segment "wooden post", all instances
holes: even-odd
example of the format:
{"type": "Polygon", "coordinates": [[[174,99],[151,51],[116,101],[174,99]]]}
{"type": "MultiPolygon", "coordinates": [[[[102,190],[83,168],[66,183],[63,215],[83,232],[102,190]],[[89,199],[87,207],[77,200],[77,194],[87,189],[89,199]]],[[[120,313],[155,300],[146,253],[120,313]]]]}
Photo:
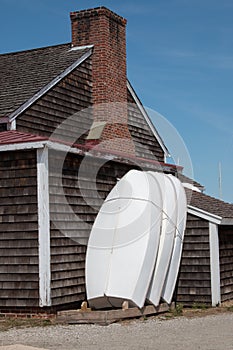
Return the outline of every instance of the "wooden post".
{"type": "Polygon", "coordinates": [[[210,257],[211,279],[211,290],[212,306],[217,306],[221,304],[220,280],[220,271],[219,250],[219,246],[218,229],[218,225],[214,223],[209,222],[209,235],[210,253],[210,257]]]}
{"type": "Polygon", "coordinates": [[[50,257],[50,223],[49,200],[49,185],[48,162],[48,150],[46,146],[45,148],[37,150],[37,184],[38,206],[38,221],[39,258],[39,306],[42,307],[47,306],[51,306],[51,280],[50,257]]]}

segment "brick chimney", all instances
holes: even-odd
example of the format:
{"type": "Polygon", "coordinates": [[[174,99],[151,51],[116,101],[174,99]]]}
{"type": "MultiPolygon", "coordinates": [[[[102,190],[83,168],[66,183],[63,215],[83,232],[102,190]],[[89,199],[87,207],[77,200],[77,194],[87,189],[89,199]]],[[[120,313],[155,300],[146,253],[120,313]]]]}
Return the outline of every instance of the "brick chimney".
{"type": "MultiPolygon", "coordinates": [[[[94,45],[92,61],[93,105],[94,120],[93,127],[99,130],[101,125],[103,126],[98,138],[94,140],[100,142],[101,148],[111,148],[111,150],[123,151],[130,154],[134,153],[134,145],[128,127],[127,98],[126,50],[126,25],[127,21],[123,18],[104,7],[97,8],[70,13],[72,28],[72,47],[79,46],[94,45]],[[122,138],[124,142],[117,142],[117,138],[122,138]]],[[[96,133],[91,130],[88,139],[93,141],[98,132],[96,133]]]]}

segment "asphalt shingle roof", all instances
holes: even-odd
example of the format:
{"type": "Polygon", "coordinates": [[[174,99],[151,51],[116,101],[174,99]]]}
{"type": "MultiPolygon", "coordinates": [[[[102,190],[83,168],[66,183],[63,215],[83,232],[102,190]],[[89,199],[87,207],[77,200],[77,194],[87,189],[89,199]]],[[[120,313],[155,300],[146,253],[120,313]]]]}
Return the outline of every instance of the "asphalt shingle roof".
{"type": "Polygon", "coordinates": [[[233,204],[227,203],[221,200],[214,198],[203,193],[198,192],[185,189],[188,200],[188,202],[191,206],[196,207],[212,214],[219,216],[223,218],[228,218],[232,219],[233,217],[233,204]]]}
{"type": "Polygon", "coordinates": [[[181,173],[179,173],[178,176],[179,180],[183,183],[187,183],[194,186],[198,188],[202,191],[206,188],[203,185],[196,181],[188,177],[181,173]]]}
{"type": "Polygon", "coordinates": [[[65,44],[19,52],[0,55],[0,118],[7,116],[19,107],[60,74],[85,54],[89,49],[70,50],[72,45],[70,44],[65,44]]]}

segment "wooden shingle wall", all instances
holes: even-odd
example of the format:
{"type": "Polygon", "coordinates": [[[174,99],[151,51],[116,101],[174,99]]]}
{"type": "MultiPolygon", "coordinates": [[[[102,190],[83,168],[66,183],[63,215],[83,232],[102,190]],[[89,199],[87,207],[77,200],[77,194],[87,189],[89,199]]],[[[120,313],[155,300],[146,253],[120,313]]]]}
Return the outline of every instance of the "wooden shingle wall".
{"type": "Polygon", "coordinates": [[[129,130],[133,139],[135,143],[136,156],[141,158],[150,159],[156,160],[160,162],[164,162],[164,152],[152,132],[145,120],[144,117],[135,102],[129,90],[128,91],[128,118],[129,130]]]}
{"type": "MultiPolygon", "coordinates": [[[[51,137],[61,140],[82,143],[88,133],[93,121],[93,117],[91,108],[92,104],[92,60],[89,58],[77,68],[43,96],[28,109],[17,118],[17,130],[23,132],[49,137],[56,131],[56,134],[51,137]],[[57,128],[62,124],[62,129],[57,128]],[[65,124],[62,123],[66,120],[65,124]]],[[[137,157],[164,162],[164,152],[144,118],[144,117],[136,104],[129,90],[128,91],[128,124],[129,130],[135,144],[136,152],[137,157]]]]}
{"type": "Polygon", "coordinates": [[[188,213],[184,242],[180,271],[178,282],[177,298],[177,302],[181,303],[184,305],[190,306],[194,303],[200,303],[211,304],[211,285],[210,262],[209,235],[209,222],[189,214],[188,213]]]}
{"type": "Polygon", "coordinates": [[[81,110],[88,108],[91,104],[92,99],[91,94],[92,87],[91,84],[91,59],[88,59],[61,81],[47,93],[36,102],[30,108],[17,118],[17,130],[43,136],[50,137],[57,128],[61,124],[68,119],[68,122],[64,125],[63,123],[62,129],[55,134],[54,138],[67,141],[76,141],[77,135],[81,135],[89,129],[92,123],[92,115],[89,113],[84,113],[78,114],[81,110]]]}
{"type": "Polygon", "coordinates": [[[36,151],[17,151],[13,152],[2,152],[0,159],[0,310],[7,308],[11,308],[38,307],[39,303],[38,289],[39,285],[38,278],[38,248],[37,183],[36,151]]]}
{"type": "Polygon", "coordinates": [[[81,243],[83,237],[88,237],[90,233],[91,228],[102,202],[113,187],[119,177],[123,176],[130,168],[130,166],[109,162],[103,165],[97,158],[88,158],[84,160],[79,156],[68,154],[64,160],[62,182],[62,186],[59,185],[59,180],[57,168],[59,163],[64,156],[63,152],[50,151],[50,156],[49,160],[50,168],[50,204],[51,226],[51,279],[52,277],[51,291],[52,305],[55,307],[61,305],[68,304],[85,300],[85,267],[86,245],[81,243]]]}
{"type": "Polygon", "coordinates": [[[222,302],[228,300],[233,299],[233,226],[220,226],[219,231],[219,246],[220,254],[219,252],[220,264],[220,271],[221,291],[221,298],[222,302]]]}

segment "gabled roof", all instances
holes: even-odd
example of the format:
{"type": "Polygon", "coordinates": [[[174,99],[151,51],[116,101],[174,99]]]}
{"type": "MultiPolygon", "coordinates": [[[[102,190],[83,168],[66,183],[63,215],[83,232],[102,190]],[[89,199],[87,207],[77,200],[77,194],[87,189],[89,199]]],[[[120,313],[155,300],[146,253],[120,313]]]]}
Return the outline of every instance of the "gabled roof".
{"type": "Polygon", "coordinates": [[[188,202],[192,207],[201,209],[203,211],[219,217],[225,219],[232,219],[231,222],[233,219],[233,204],[227,203],[221,200],[212,197],[207,195],[200,192],[192,191],[188,189],[185,189],[188,200],[188,202]]]}
{"type": "Polygon", "coordinates": [[[91,48],[80,48],[77,50],[71,49],[71,43],[25,51],[0,55],[0,70],[1,74],[0,95],[0,118],[11,115],[15,111],[26,102],[38,93],[42,89],[63,74],[69,67],[74,69],[76,64],[91,48]]]}
{"type": "MultiPolygon", "coordinates": [[[[0,55],[0,72],[1,76],[0,93],[0,123],[12,122],[16,117],[20,115],[35,102],[55,86],[60,80],[64,78],[74,69],[87,59],[92,53],[92,45],[84,47],[79,47],[71,48],[71,44],[60,45],[25,51],[0,55]]],[[[142,137],[137,137],[138,147],[140,146],[139,153],[148,158],[154,158],[153,151],[157,146],[155,144],[155,138],[166,156],[168,155],[168,151],[160,136],[155,128],[132,87],[127,81],[127,87],[137,106],[138,110],[138,118],[134,118],[129,114],[129,124],[130,132],[139,133],[143,131],[142,137]]],[[[14,128],[13,123],[11,128],[14,128]]]]}

